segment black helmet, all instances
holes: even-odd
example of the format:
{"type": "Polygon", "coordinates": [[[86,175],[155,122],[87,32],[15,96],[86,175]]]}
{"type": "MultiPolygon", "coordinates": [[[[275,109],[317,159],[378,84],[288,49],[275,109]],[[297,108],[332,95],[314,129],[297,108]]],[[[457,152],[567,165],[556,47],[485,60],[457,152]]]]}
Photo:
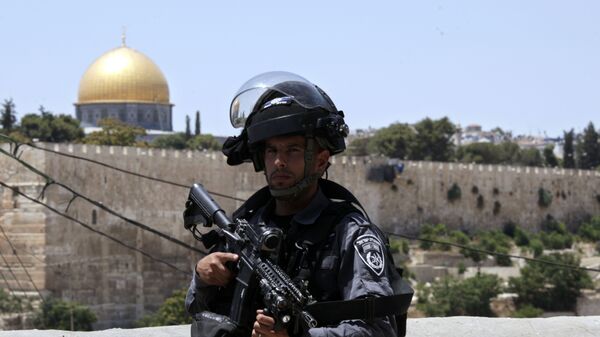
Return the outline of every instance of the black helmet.
{"type": "Polygon", "coordinates": [[[253,160],[256,171],[262,171],[264,162],[256,155],[261,144],[268,138],[291,134],[299,134],[315,139],[333,155],[345,150],[344,138],[348,133],[348,128],[343,119],[344,115],[342,111],[338,111],[334,104],[326,93],[318,87],[302,77],[288,72],[277,71],[264,73],[253,77],[242,86],[235,95],[230,107],[230,121],[235,128],[244,127],[239,137],[231,137],[224,143],[223,152],[227,156],[229,165],[236,165],[246,161],[253,160]]]}

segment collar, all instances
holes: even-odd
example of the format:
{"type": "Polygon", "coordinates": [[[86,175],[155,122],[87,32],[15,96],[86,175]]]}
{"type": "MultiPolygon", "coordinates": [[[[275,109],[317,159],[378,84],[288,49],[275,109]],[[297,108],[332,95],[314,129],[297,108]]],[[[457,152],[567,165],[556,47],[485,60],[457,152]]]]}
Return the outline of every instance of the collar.
{"type": "MultiPolygon", "coordinates": [[[[309,225],[314,224],[323,211],[328,205],[330,201],[325,195],[320,187],[317,190],[317,191],[307,206],[293,216],[292,221],[304,225],[309,225]]],[[[274,214],[275,206],[275,198],[271,198],[258,214],[267,222],[271,215],[274,214]]]]}
{"type": "Polygon", "coordinates": [[[318,218],[321,214],[323,210],[327,207],[330,201],[325,195],[319,187],[315,195],[308,205],[293,217],[293,221],[303,225],[309,225],[315,223],[318,218]]]}

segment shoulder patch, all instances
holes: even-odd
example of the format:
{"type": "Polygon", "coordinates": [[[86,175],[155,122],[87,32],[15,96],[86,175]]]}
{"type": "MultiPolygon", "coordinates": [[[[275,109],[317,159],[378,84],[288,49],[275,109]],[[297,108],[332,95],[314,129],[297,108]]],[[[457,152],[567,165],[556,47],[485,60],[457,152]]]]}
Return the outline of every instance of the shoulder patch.
{"type": "Polygon", "coordinates": [[[383,246],[380,240],[376,236],[369,234],[365,234],[367,235],[362,235],[357,238],[354,243],[354,247],[361,259],[377,276],[381,276],[383,272],[385,265],[385,260],[383,252],[383,246]]]}

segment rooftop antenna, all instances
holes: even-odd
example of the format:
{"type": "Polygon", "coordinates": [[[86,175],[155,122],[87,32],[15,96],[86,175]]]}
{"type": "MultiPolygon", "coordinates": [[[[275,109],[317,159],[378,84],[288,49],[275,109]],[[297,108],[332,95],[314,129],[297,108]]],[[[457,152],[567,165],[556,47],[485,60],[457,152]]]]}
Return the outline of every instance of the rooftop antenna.
{"type": "Polygon", "coordinates": [[[124,26],[122,26],[122,32],[121,37],[122,47],[126,47],[126,27],[124,26]]]}

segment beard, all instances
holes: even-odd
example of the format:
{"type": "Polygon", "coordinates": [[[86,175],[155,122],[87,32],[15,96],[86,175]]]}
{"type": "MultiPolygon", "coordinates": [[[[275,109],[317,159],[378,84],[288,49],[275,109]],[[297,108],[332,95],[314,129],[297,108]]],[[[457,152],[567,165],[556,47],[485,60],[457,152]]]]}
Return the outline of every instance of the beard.
{"type": "Polygon", "coordinates": [[[295,174],[288,170],[284,168],[285,169],[280,169],[273,172],[267,177],[267,182],[270,188],[274,190],[283,190],[294,186],[299,183],[301,179],[296,178],[295,174]]]}

